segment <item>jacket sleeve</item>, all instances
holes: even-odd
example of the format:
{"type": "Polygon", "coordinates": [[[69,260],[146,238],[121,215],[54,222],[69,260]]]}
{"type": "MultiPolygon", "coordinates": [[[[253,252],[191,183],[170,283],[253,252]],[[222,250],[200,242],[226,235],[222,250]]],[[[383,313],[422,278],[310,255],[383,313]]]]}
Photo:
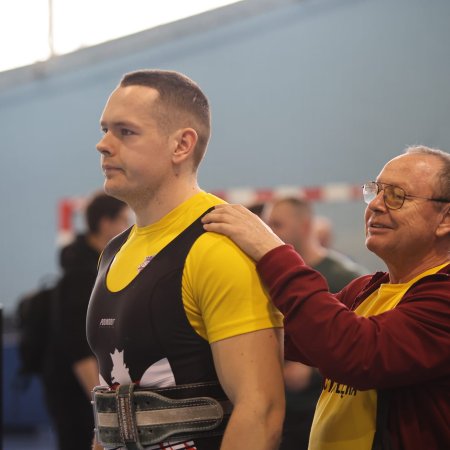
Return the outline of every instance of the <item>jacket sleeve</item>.
{"type": "Polygon", "coordinates": [[[86,320],[87,308],[90,296],[95,279],[95,274],[88,271],[78,270],[72,270],[63,277],[60,295],[59,332],[59,344],[64,350],[65,357],[71,365],[85,358],[93,356],[92,352],[87,342],[86,333],[86,320]]]}
{"type": "Polygon", "coordinates": [[[409,384],[415,384],[450,374],[450,302],[448,274],[443,287],[442,278],[416,285],[396,308],[376,316],[360,317],[349,308],[370,277],[360,277],[336,295],[328,293],[326,282],[317,272],[305,265],[300,256],[289,246],[282,246],[271,251],[262,258],[257,267],[259,274],[267,288],[274,303],[285,316],[286,348],[286,358],[318,367],[324,376],[359,389],[386,388],[409,384]]]}

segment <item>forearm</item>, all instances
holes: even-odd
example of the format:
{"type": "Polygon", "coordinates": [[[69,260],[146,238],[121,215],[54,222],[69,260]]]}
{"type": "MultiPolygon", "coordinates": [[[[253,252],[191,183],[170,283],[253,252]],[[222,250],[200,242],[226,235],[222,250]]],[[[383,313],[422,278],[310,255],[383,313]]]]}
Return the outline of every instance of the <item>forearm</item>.
{"type": "Polygon", "coordinates": [[[98,443],[95,437],[94,438],[92,446],[92,450],[104,450],[104,447],[98,443]]]}
{"type": "Polygon", "coordinates": [[[326,282],[317,272],[306,266],[294,250],[286,246],[268,254],[257,264],[258,271],[269,291],[273,302],[285,316],[285,332],[287,336],[286,359],[302,361],[319,368],[322,374],[339,382],[355,386],[368,382],[370,373],[380,373],[372,365],[364,362],[368,351],[372,351],[373,339],[377,335],[373,333],[374,324],[365,318],[359,317],[338,300],[336,296],[328,292],[326,282]]]}
{"type": "Polygon", "coordinates": [[[99,377],[98,366],[96,358],[92,356],[93,357],[88,357],[78,361],[73,364],[73,370],[77,378],[81,385],[84,389],[88,398],[91,398],[91,392],[95,386],[99,385],[99,377]]]}
{"type": "Polygon", "coordinates": [[[281,433],[285,407],[285,400],[282,370],[282,331],[278,329],[264,329],[215,342],[212,347],[216,370],[223,388],[234,407],[232,414],[223,438],[221,450],[251,449],[256,450],[274,450],[278,448],[281,433]]]}
{"type": "MultiPolygon", "coordinates": [[[[300,258],[287,248],[281,248],[264,257],[258,265],[258,271],[269,290],[272,300],[285,316],[285,331],[289,338],[286,347],[288,359],[308,360],[309,364],[318,367],[323,375],[340,383],[348,384],[359,389],[370,389],[376,387],[391,387],[403,384],[406,376],[410,382],[420,382],[429,378],[431,369],[437,377],[448,372],[448,360],[450,353],[448,339],[442,332],[448,322],[448,297],[444,294],[434,292],[428,283],[409,290],[408,301],[402,302],[394,309],[368,317],[359,316],[341,302],[342,296],[330,294],[316,272],[304,265],[300,258]],[[295,349],[301,358],[295,358],[295,349]]],[[[345,294],[344,302],[354,299],[369,278],[362,277],[351,284],[356,285],[345,294]]]]}
{"type": "Polygon", "coordinates": [[[227,427],[221,446],[221,450],[234,450],[242,448],[256,450],[275,450],[279,448],[281,437],[281,433],[284,416],[284,402],[273,406],[262,413],[256,409],[253,403],[249,401],[249,405],[241,406],[237,405],[234,410],[227,427]]]}

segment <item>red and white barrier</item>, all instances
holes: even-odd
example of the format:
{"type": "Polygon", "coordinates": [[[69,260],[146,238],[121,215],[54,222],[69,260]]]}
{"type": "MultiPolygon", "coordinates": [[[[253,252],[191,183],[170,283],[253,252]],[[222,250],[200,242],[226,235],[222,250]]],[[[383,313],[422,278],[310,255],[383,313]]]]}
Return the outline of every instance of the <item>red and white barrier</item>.
{"type": "Polygon", "coordinates": [[[273,188],[264,189],[240,188],[221,191],[213,191],[214,194],[230,203],[238,203],[248,205],[255,203],[270,201],[276,198],[290,196],[305,198],[311,201],[330,202],[346,202],[350,201],[361,200],[362,196],[361,186],[344,183],[335,183],[322,186],[310,187],[288,186],[280,186],[273,188]]]}
{"type": "MultiPolygon", "coordinates": [[[[362,199],[362,193],[361,186],[345,183],[334,183],[321,186],[310,187],[290,186],[280,186],[273,188],[262,188],[258,189],[250,188],[238,188],[223,190],[212,191],[212,193],[230,203],[236,203],[248,206],[255,203],[270,201],[279,197],[291,196],[305,198],[314,202],[346,202],[360,200],[362,199]]],[[[83,197],[67,197],[60,200],[58,204],[58,232],[57,241],[58,245],[64,245],[72,240],[76,231],[75,228],[76,219],[82,214],[87,199],[83,197]]]]}

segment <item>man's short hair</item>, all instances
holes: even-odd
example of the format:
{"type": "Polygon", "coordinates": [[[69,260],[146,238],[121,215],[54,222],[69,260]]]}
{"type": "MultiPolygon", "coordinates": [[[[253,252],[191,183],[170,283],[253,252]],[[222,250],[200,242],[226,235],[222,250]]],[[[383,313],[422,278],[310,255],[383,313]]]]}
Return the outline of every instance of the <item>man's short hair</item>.
{"type": "Polygon", "coordinates": [[[446,152],[439,149],[429,147],[420,145],[410,146],[406,148],[405,153],[410,154],[416,154],[431,155],[439,158],[442,163],[442,168],[438,174],[436,174],[437,183],[436,184],[439,191],[433,194],[441,198],[450,199],[450,154],[446,152]]]}
{"type": "Polygon", "coordinates": [[[197,84],[185,75],[175,71],[142,69],[125,74],[120,83],[120,88],[134,85],[154,88],[159,94],[158,100],[160,109],[157,116],[160,125],[171,131],[176,127],[189,126],[197,131],[198,139],[193,156],[194,168],[196,169],[204,156],[210,136],[210,110],[208,100],[197,84]]]}
{"type": "Polygon", "coordinates": [[[91,197],[86,206],[85,213],[87,226],[90,233],[96,233],[99,231],[100,223],[103,218],[114,219],[118,217],[119,215],[127,205],[127,204],[122,201],[108,195],[102,192],[98,192],[91,197]]]}
{"type": "Polygon", "coordinates": [[[255,214],[256,215],[261,218],[264,216],[264,212],[266,208],[266,203],[264,202],[256,202],[246,206],[248,210],[255,214]]]}
{"type": "Polygon", "coordinates": [[[297,214],[302,216],[309,217],[313,217],[313,208],[311,202],[307,198],[303,197],[289,196],[284,197],[277,197],[273,202],[273,207],[282,204],[287,204],[292,206],[295,210],[297,214]]]}

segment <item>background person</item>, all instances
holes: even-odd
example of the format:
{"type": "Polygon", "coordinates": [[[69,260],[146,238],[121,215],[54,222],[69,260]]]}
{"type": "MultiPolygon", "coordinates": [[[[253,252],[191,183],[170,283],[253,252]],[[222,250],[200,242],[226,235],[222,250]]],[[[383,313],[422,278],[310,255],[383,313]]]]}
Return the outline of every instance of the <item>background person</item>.
{"type": "MultiPolygon", "coordinates": [[[[337,251],[323,246],[318,239],[316,220],[311,202],[305,198],[295,197],[280,197],[274,201],[268,211],[267,222],[272,229],[286,244],[290,244],[302,257],[306,264],[321,273],[327,281],[330,292],[338,292],[352,280],[368,272],[368,271],[337,251]]],[[[295,361],[284,361],[284,377],[286,389],[286,409],[281,450],[307,450],[310,432],[317,401],[322,390],[323,378],[316,369],[295,361]]]]}
{"type": "Polygon", "coordinates": [[[114,387],[136,383],[149,390],[169,386],[181,386],[180,391],[188,384],[219,381],[234,407],[223,437],[196,437],[181,443],[174,437],[158,444],[158,448],[186,448],[202,450],[249,448],[253,450],[277,448],[284,414],[284,403],[281,360],[282,317],[271,305],[260,283],[252,261],[226,237],[204,232],[199,217],[222,200],[201,190],[197,183],[197,169],[205,153],[210,133],[210,118],[208,101],[202,91],[192,80],[177,72],[156,70],[142,70],[126,74],[108,99],[100,121],[104,136],[97,145],[105,177],[105,192],[127,202],[136,215],[136,226],[110,243],[103,253],[98,276],[89,307],[87,326],[89,342],[98,359],[102,384],[114,387]]]}
{"type": "Polygon", "coordinates": [[[94,421],[91,402],[91,391],[99,382],[97,362],[87,342],[86,335],[86,314],[90,296],[97,273],[97,266],[100,254],[110,239],[121,232],[129,226],[129,209],[125,203],[101,192],[95,194],[89,199],[85,209],[86,233],[78,235],[72,243],[62,249],[60,255],[60,264],[63,272],[54,301],[52,323],[50,335],[50,347],[46,356],[42,377],[46,403],[56,431],[58,450],[91,450],[94,433],[94,421]]]}
{"type": "Polygon", "coordinates": [[[315,226],[315,216],[311,202],[305,198],[293,197],[282,197],[274,201],[269,211],[267,222],[270,227],[286,244],[290,244],[302,257],[306,264],[321,273],[327,280],[330,292],[336,293],[355,278],[368,272],[365,268],[359,265],[338,251],[325,247],[319,241],[315,226]]]}
{"type": "Polygon", "coordinates": [[[246,206],[250,211],[265,221],[267,220],[267,215],[268,205],[270,205],[266,202],[256,202],[246,206]]]}
{"type": "Polygon", "coordinates": [[[334,239],[333,230],[333,225],[331,221],[328,217],[322,216],[315,216],[313,225],[318,240],[321,246],[327,248],[332,248],[334,239]]]}
{"type": "Polygon", "coordinates": [[[258,272],[269,291],[274,303],[285,315],[286,357],[317,367],[326,378],[321,396],[317,406],[309,444],[310,449],[341,450],[383,448],[403,450],[442,449],[447,448],[450,438],[450,315],[450,154],[419,145],[386,163],[375,181],[364,184],[366,237],[366,246],[385,262],[389,272],[359,277],[336,295],[329,293],[325,282],[317,272],[305,265],[304,261],[290,246],[286,246],[269,228],[244,208],[239,206],[218,207],[203,218],[205,229],[226,234],[234,239],[257,263],[258,272]]]}

